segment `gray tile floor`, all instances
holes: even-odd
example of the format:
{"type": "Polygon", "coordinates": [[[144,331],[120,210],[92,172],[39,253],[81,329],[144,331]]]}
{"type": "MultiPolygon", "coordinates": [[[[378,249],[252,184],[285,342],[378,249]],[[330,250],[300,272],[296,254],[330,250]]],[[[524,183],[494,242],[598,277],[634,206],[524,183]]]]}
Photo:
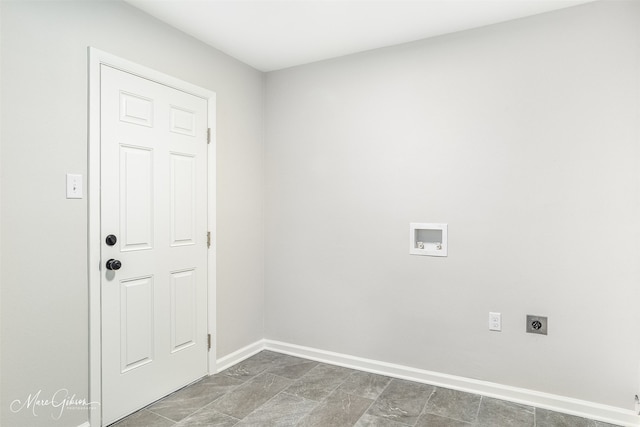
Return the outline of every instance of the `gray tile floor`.
{"type": "Polygon", "coordinates": [[[549,426],[584,427],[612,427],[609,424],[434,386],[396,379],[321,363],[268,351],[264,351],[220,373],[202,380],[178,391],[116,423],[113,427],[145,427],[149,426],[168,427],[194,426],[245,427],[252,426],[385,427],[430,426],[445,427],[488,426],[495,427],[510,426],[545,427],[549,426]]]}

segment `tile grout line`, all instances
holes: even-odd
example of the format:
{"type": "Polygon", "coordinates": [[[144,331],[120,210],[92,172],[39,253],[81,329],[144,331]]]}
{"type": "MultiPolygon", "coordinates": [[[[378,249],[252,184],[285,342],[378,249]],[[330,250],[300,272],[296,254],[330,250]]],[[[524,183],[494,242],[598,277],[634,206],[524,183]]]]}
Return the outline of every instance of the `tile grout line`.
{"type": "Polygon", "coordinates": [[[151,412],[155,414],[171,421],[175,424],[177,424],[181,422],[195,414],[203,409],[210,404],[214,402],[217,398],[211,402],[197,409],[183,417],[181,420],[177,421],[171,419],[155,412],[151,410],[148,411],[151,412]]]}
{"type": "Polygon", "coordinates": [[[431,385],[429,386],[433,387],[431,392],[429,396],[426,400],[420,412],[417,417],[415,422],[411,425],[415,426],[418,422],[420,419],[420,417],[426,414],[426,410],[428,403],[432,397],[436,392],[437,387],[435,386],[431,385]]]}
{"type": "Polygon", "coordinates": [[[253,379],[260,375],[265,374],[273,375],[275,377],[281,378],[291,382],[286,388],[277,393],[252,411],[246,415],[241,419],[240,418],[241,423],[243,421],[252,414],[274,399],[275,397],[284,392],[284,390],[288,389],[288,387],[292,385],[294,381],[288,378],[280,376],[279,375],[268,372],[266,367],[265,369],[252,378],[253,379]]]}
{"type": "Polygon", "coordinates": [[[371,402],[371,403],[366,409],[363,413],[354,424],[354,426],[358,424],[358,423],[368,412],[375,403],[378,400],[376,399],[371,402]]]}
{"type": "MultiPolygon", "coordinates": [[[[392,377],[388,377],[380,375],[390,379],[382,390],[369,406],[360,418],[356,421],[356,425],[360,419],[365,415],[366,415],[369,410],[379,399],[383,395],[387,388],[389,388],[392,382],[397,379],[392,377]]],[[[396,423],[400,424],[405,425],[409,427],[415,426],[422,412],[418,416],[415,423],[411,425],[399,422],[396,423]]],[[[380,417],[373,415],[370,416],[377,418],[386,419],[385,417],[380,417]]],[[[427,400],[427,403],[430,398],[431,394],[427,400]]],[[[426,407],[426,401],[424,406],[426,407]]],[[[374,375],[379,375],[377,374],[371,374],[374,375]]],[[[434,389],[435,391],[435,387],[433,385],[434,389]]],[[[433,390],[432,393],[433,395],[433,390]]]]}
{"type": "MultiPolygon", "coordinates": [[[[137,411],[118,421],[119,422],[136,413],[142,411],[147,411],[151,413],[174,423],[174,426],[183,420],[176,421],[161,414],[157,413],[150,408],[154,405],[166,399],[171,396],[199,383],[207,377],[203,377],[184,386],[161,398],[151,403],[137,411]]],[[[183,418],[184,419],[203,408],[198,408],[197,410],[183,418]]],[[[203,406],[207,406],[208,404],[203,406]]]]}
{"type": "MultiPolygon", "coordinates": [[[[353,371],[347,376],[346,376],[344,380],[332,389],[330,389],[328,395],[323,398],[319,403],[323,402],[333,393],[348,380],[348,378],[354,374],[359,371],[350,368],[346,368],[338,366],[339,368],[348,369],[353,371]]],[[[322,364],[323,363],[320,363],[317,365],[297,380],[294,381],[294,383],[305,377],[308,374],[322,364]]],[[[324,365],[331,366],[336,366],[338,365],[334,365],[326,364],[324,365]]],[[[306,400],[310,400],[314,401],[312,399],[308,399],[306,400]]],[[[298,397],[303,397],[304,399],[303,395],[298,397]]]]}
{"type": "MultiPolygon", "coordinates": [[[[357,370],[354,370],[350,368],[347,368],[345,369],[349,369],[353,371],[347,376],[346,376],[344,380],[329,392],[329,394],[322,400],[325,400],[332,394],[338,390],[338,388],[342,386],[351,376],[357,372],[357,370]]],[[[344,392],[347,394],[350,394],[348,393],[344,392]]]]}
{"type": "Polygon", "coordinates": [[[480,395],[480,401],[478,405],[478,408],[476,412],[475,420],[473,424],[476,425],[478,424],[479,420],[479,415],[481,407],[483,403],[484,396],[480,395]]]}
{"type": "MultiPolygon", "coordinates": [[[[393,378],[389,377],[386,378],[390,378],[390,379],[382,390],[369,406],[367,409],[359,419],[356,423],[365,415],[378,400],[383,394],[390,385],[393,380],[393,378]]],[[[373,374],[376,375],[378,374],[373,374]]]]}
{"type": "MultiPolygon", "coordinates": [[[[321,405],[326,402],[327,398],[348,381],[348,379],[358,372],[360,372],[356,370],[352,370],[353,372],[346,376],[344,380],[338,384],[335,388],[330,391],[329,394],[320,401],[316,401],[311,399],[308,399],[303,396],[299,396],[291,393],[286,393],[286,389],[281,392],[293,396],[315,403],[315,405],[313,409],[303,416],[300,420],[301,421],[306,418],[321,405]]],[[[312,371],[323,364],[320,361],[319,363],[299,378],[294,381],[293,380],[291,385],[293,385],[303,378],[312,371]]],[[[351,396],[352,395],[346,392],[344,393],[351,396]]],[[[362,416],[355,422],[357,423],[362,416]]]]}
{"type": "Polygon", "coordinates": [[[378,399],[391,382],[391,379],[375,399],[372,399],[372,401],[368,407],[367,407],[363,413],[353,425],[352,427],[358,424],[361,419],[366,415],[371,408],[377,401],[378,399]]]}
{"type": "Polygon", "coordinates": [[[240,422],[242,422],[260,409],[262,408],[274,399],[279,395],[284,392],[284,390],[279,392],[263,403],[252,411],[246,415],[241,419],[240,420],[239,418],[240,422]]]}
{"type": "Polygon", "coordinates": [[[237,424],[242,422],[246,419],[251,415],[259,410],[273,400],[278,396],[284,393],[285,394],[296,397],[316,403],[316,407],[318,403],[319,403],[301,396],[297,396],[290,393],[286,393],[287,389],[301,378],[308,374],[312,370],[318,365],[316,365],[298,379],[293,379],[278,375],[269,371],[269,369],[275,368],[279,366],[273,366],[265,368],[242,384],[233,389],[238,388],[254,379],[260,375],[265,374],[273,375],[273,376],[290,381],[290,384],[284,389],[277,393],[252,411],[239,420],[237,424]]]}
{"type": "Polygon", "coordinates": [[[174,425],[180,422],[181,421],[176,421],[167,417],[157,413],[149,409],[143,409],[155,415],[165,419],[174,423],[174,425]]]}
{"type": "Polygon", "coordinates": [[[463,419],[455,418],[451,416],[447,416],[433,413],[427,411],[428,404],[432,397],[436,394],[438,387],[434,385],[434,389],[428,399],[422,412],[421,411],[421,415],[431,415],[442,418],[450,420],[457,421],[467,424],[472,425],[476,424],[478,416],[480,405],[481,399],[482,401],[482,396],[477,394],[472,394],[472,395],[480,397],[480,400],[478,404],[478,408],[476,411],[476,415],[472,421],[467,421],[463,419]]]}
{"type": "MultiPolygon", "coordinates": [[[[274,376],[279,378],[283,378],[291,382],[286,388],[277,393],[252,411],[243,417],[240,421],[243,421],[251,415],[257,411],[262,408],[281,394],[285,393],[285,389],[286,391],[295,381],[291,379],[277,375],[277,374],[270,373],[265,370],[259,374],[258,375],[265,373],[267,373],[274,376]]],[[[287,394],[291,395],[292,394],[286,393],[287,394]]]]}
{"type": "MultiPolygon", "coordinates": [[[[379,399],[384,393],[394,380],[395,379],[391,377],[387,377],[385,378],[389,378],[389,380],[385,386],[378,395],[369,406],[362,416],[364,416],[379,399]]],[[[408,424],[402,423],[398,421],[397,423],[400,424],[409,426],[408,424]]],[[[377,416],[371,415],[372,416],[378,418],[377,416]]],[[[377,374],[371,374],[374,375],[379,375],[377,374]]]]}
{"type": "MultiPolygon", "coordinates": [[[[386,389],[389,385],[393,379],[391,377],[381,392],[377,395],[375,399],[370,399],[373,401],[369,405],[363,412],[361,416],[356,420],[352,427],[358,424],[358,423],[367,413],[386,389]]],[[[350,378],[359,372],[363,371],[354,370],[338,387],[331,392],[334,392],[347,382],[350,378]]],[[[347,395],[366,399],[365,397],[357,395],[343,391],[347,395]]],[[[373,375],[378,375],[376,374],[370,374],[373,375]]]]}
{"type": "MultiPolygon", "coordinates": [[[[219,373],[219,375],[223,375],[229,378],[237,380],[242,381],[242,383],[234,387],[230,390],[224,393],[206,405],[184,418],[183,420],[210,405],[240,388],[246,385],[260,375],[266,372],[266,368],[262,370],[243,381],[231,375],[223,373],[234,367],[229,367],[224,371],[219,373]]],[[[243,421],[249,414],[244,417],[240,419],[232,415],[219,411],[213,407],[212,409],[221,414],[232,418],[238,420],[234,425],[236,425],[243,421]]]]}
{"type": "MultiPolygon", "coordinates": [[[[212,401],[195,411],[184,418],[180,422],[176,423],[178,424],[208,407],[212,405],[221,398],[225,396],[229,393],[232,392],[238,388],[240,386],[237,386],[233,388],[233,389],[226,392],[217,397],[212,401]]],[[[236,417],[229,414],[224,413],[214,408],[210,408],[214,411],[219,414],[240,421],[242,421],[236,417]]]]}

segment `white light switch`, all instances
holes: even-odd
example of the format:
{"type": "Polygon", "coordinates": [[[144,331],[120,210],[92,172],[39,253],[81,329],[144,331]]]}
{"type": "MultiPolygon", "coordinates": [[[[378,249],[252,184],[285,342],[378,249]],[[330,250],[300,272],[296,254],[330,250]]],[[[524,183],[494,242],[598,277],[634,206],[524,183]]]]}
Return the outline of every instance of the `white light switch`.
{"type": "Polygon", "coordinates": [[[83,196],[82,184],[83,180],[82,179],[82,175],[78,174],[66,174],[66,184],[67,188],[66,195],[67,199],[81,199],[83,196]]]}

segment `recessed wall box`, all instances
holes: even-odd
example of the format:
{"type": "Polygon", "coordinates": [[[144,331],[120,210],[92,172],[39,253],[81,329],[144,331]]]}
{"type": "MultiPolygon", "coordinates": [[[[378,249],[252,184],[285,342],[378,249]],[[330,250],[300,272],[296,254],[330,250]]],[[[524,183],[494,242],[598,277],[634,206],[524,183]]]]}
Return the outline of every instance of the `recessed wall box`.
{"type": "Polygon", "coordinates": [[[447,223],[410,223],[410,254],[415,255],[440,256],[447,256],[448,241],[447,234],[447,223]]]}

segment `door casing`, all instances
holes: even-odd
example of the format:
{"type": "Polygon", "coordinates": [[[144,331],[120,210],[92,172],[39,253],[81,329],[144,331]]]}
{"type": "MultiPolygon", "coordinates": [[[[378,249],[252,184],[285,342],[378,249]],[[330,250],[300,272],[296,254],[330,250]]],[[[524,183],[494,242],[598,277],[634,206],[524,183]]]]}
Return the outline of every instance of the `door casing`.
{"type": "MultiPolygon", "coordinates": [[[[208,104],[207,113],[208,126],[211,130],[210,143],[208,149],[208,229],[211,234],[211,245],[209,249],[207,262],[208,272],[208,302],[207,306],[208,330],[211,335],[212,347],[208,355],[208,373],[212,374],[216,372],[216,250],[216,126],[216,93],[97,49],[88,47],[89,99],[88,132],[88,263],[89,305],[89,392],[88,401],[101,403],[101,305],[100,301],[101,287],[101,274],[100,189],[100,170],[101,166],[100,147],[100,68],[102,63],[112,67],[206,99],[208,104]]],[[[90,406],[89,422],[91,426],[102,426],[102,410],[99,404],[90,406]]]]}

